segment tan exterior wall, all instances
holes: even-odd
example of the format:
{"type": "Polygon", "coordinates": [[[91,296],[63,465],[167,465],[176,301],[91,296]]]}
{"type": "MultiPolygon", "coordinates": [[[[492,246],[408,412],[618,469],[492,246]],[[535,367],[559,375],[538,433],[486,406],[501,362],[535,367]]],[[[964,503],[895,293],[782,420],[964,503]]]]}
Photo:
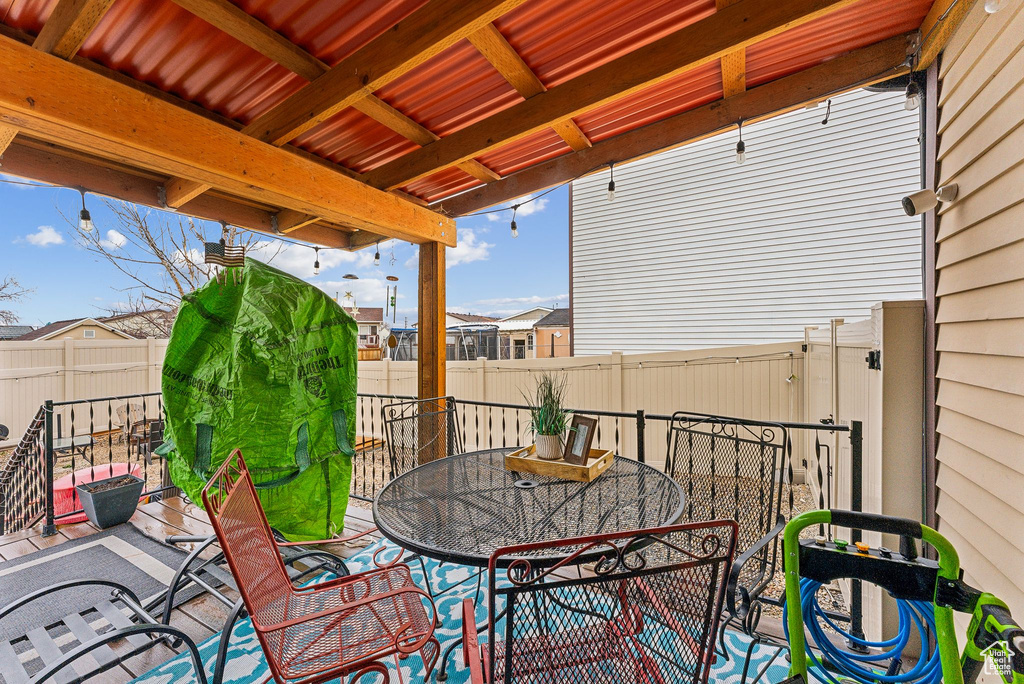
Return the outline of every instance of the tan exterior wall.
{"type": "Polygon", "coordinates": [[[547,327],[543,328],[536,328],[536,358],[550,358],[552,357],[561,358],[570,356],[570,329],[567,327],[547,327]],[[560,332],[562,336],[558,337],[554,336],[556,332],[560,332]]]}
{"type": "Polygon", "coordinates": [[[127,339],[122,335],[118,334],[100,326],[93,325],[79,324],[79,325],[53,335],[47,339],[53,341],[58,341],[68,338],[76,340],[84,340],[88,339],[103,340],[122,340],[127,339]],[[93,337],[86,338],[86,331],[92,331],[93,337]]]}
{"type": "Polygon", "coordinates": [[[1024,436],[1024,153],[1024,0],[1011,0],[1007,7],[989,16],[977,2],[946,48],[939,71],[938,184],[959,183],[959,197],[939,210],[936,232],[938,389],[937,506],[939,529],[957,546],[967,582],[1004,599],[1015,615],[1024,615],[1024,436]]]}

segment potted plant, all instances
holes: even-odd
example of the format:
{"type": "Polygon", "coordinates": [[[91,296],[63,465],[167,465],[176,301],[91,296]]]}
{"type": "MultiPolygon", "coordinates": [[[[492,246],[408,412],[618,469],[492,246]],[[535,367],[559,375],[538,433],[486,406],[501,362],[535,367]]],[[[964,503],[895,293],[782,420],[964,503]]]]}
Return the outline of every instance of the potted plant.
{"type": "Polygon", "coordinates": [[[126,522],[132,517],[138,504],[145,482],[132,474],[126,474],[77,485],[76,490],[88,519],[98,527],[102,529],[126,522]]]}
{"type": "Polygon", "coordinates": [[[530,417],[529,429],[534,432],[536,456],[545,460],[558,460],[563,457],[564,435],[572,412],[563,406],[566,384],[564,378],[560,379],[545,373],[539,377],[533,398],[523,395],[529,405],[530,417]]]}

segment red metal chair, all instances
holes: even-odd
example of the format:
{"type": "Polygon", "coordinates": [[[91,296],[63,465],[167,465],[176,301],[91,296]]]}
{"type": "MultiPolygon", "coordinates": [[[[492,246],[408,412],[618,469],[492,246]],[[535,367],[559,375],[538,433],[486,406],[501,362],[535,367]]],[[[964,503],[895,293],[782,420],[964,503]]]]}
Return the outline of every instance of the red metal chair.
{"type": "Polygon", "coordinates": [[[473,602],[468,598],[463,605],[464,658],[474,684],[526,682],[597,683],[641,682],[645,684],[689,683],[705,684],[715,658],[713,645],[720,618],[726,584],[735,549],[737,530],[735,521],[711,521],[590,537],[506,547],[491,555],[487,643],[479,644],[473,602]],[[552,567],[535,569],[529,558],[566,556],[552,567]],[[592,572],[567,573],[559,571],[596,559],[592,572]]]}
{"type": "MultiPolygon", "coordinates": [[[[292,544],[275,542],[240,451],[236,450],[215,473],[203,491],[203,501],[262,647],[275,682],[299,684],[328,681],[355,673],[352,682],[369,673],[379,673],[387,684],[389,672],[379,659],[391,656],[406,656],[419,650],[428,678],[441,649],[433,634],[437,613],[429,596],[414,585],[407,564],[382,564],[374,557],[377,569],[332,580],[309,588],[296,588],[290,582],[278,548],[292,544]],[[423,603],[430,603],[431,613],[429,617],[423,603]]],[[[300,542],[304,545],[338,543],[342,539],[300,542]]]]}

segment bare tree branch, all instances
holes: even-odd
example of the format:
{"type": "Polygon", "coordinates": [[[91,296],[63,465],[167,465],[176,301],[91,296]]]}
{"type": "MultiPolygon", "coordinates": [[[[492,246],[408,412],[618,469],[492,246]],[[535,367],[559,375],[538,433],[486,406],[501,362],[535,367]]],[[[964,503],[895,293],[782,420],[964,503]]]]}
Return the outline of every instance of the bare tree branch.
{"type": "MultiPolygon", "coordinates": [[[[17,279],[12,276],[8,276],[0,280],[0,302],[14,302],[19,301],[32,291],[21,287],[17,279]]],[[[13,311],[5,309],[0,309],[0,324],[8,325],[18,322],[18,317],[13,311]]]]}

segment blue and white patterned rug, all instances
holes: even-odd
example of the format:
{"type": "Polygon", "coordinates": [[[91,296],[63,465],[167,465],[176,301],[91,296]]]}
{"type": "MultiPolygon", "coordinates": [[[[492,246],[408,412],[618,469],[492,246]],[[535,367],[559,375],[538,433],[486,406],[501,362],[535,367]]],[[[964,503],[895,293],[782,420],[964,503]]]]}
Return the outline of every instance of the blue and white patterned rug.
{"type": "MultiPolygon", "coordinates": [[[[443,652],[449,644],[461,638],[462,631],[461,618],[462,603],[465,598],[474,598],[477,589],[476,570],[470,567],[424,559],[434,593],[445,592],[435,600],[441,624],[434,630],[443,652]]],[[[250,620],[244,618],[234,626],[224,684],[251,684],[264,681],[269,671],[250,620]]],[[[726,645],[730,655],[729,660],[719,657],[708,680],[717,684],[740,684],[742,659],[749,642],[743,635],[730,631],[726,635],[726,645]]],[[[187,651],[135,679],[134,684],[190,684],[196,680],[187,651]]],[[[374,551],[382,545],[389,546],[382,557],[390,559],[400,550],[390,544],[378,542],[345,561],[351,572],[355,573],[373,568],[372,558],[374,551]]],[[[402,681],[417,684],[426,684],[422,662],[417,654],[400,662],[402,681]]],[[[461,646],[456,648],[448,664],[448,684],[463,684],[469,680],[469,672],[462,664],[461,646]]],[[[220,637],[218,633],[200,644],[199,649],[207,674],[211,681],[220,637]]],[[[770,660],[776,649],[760,645],[753,654],[750,672],[751,678],[770,660]]],[[[766,673],[763,682],[779,682],[787,677],[786,659],[779,657],[766,673]]],[[[480,624],[486,620],[486,606],[482,596],[486,586],[486,577],[480,599],[477,603],[477,619],[480,624]]],[[[413,580],[423,587],[423,574],[418,562],[411,562],[413,580]]],[[[394,668],[396,664],[393,658],[385,661],[391,672],[391,681],[398,681],[394,668]]],[[[368,684],[375,679],[371,676],[362,680],[368,684]]],[[[321,577],[320,582],[331,577],[321,577]]]]}

